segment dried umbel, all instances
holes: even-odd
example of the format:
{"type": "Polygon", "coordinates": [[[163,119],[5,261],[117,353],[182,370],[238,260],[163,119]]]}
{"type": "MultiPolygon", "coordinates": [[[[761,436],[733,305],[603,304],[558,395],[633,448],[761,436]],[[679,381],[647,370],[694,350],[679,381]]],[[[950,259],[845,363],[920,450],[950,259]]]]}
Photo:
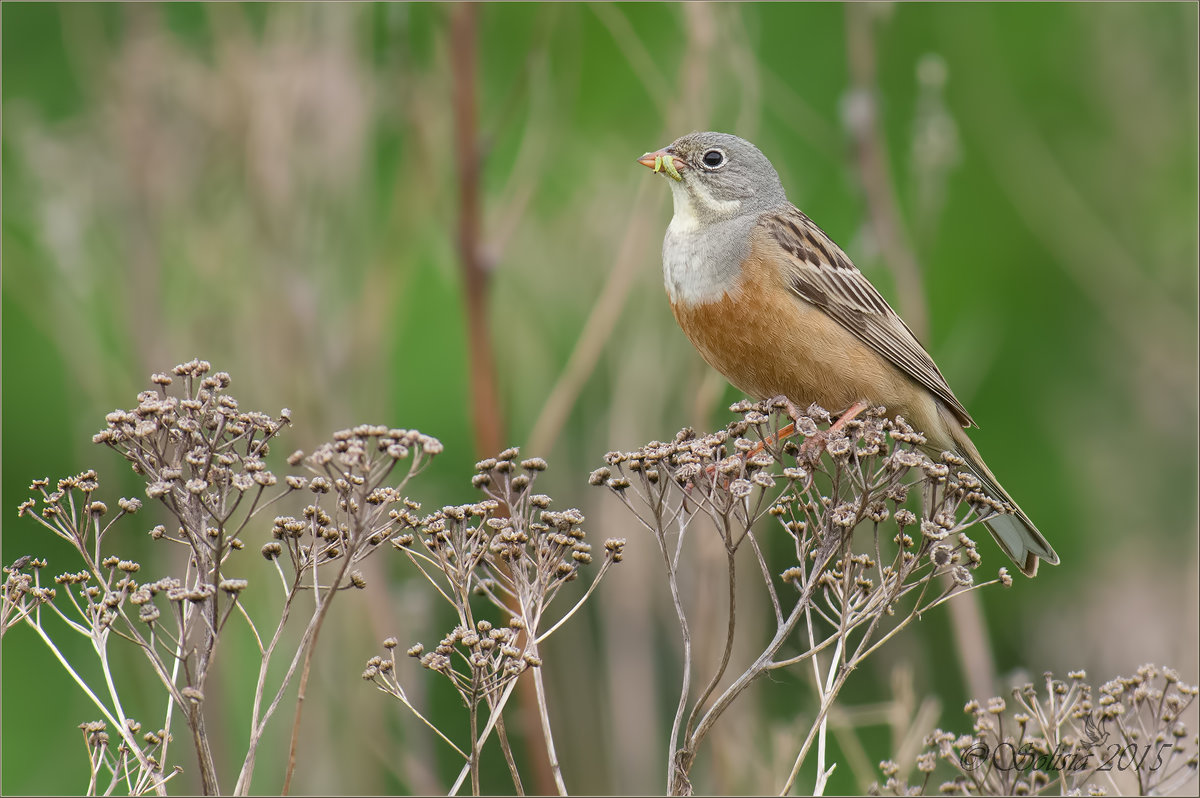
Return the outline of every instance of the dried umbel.
{"type": "Polygon", "coordinates": [[[470,743],[466,751],[411,705],[399,680],[395,638],[384,640],[384,653],[369,659],[362,676],[386,693],[400,700],[466,760],[460,782],[469,773],[477,795],[479,750],[495,725],[516,786],[521,784],[500,718],[518,677],[531,670],[536,685],[545,736],[556,778],[560,781],[540,672],[542,661],[539,646],[582,607],[612,565],[622,559],[624,540],[607,539],[602,553],[594,553],[583,526],[585,519],[579,509],[553,510],[551,497],[533,491],[535,482],[547,464],[540,458],[520,459],[516,447],[477,463],[472,483],[486,498],[476,503],[446,507],[422,518],[407,513],[405,522],[411,530],[392,541],[431,586],[454,610],[459,622],[430,652],[418,643],[406,652],[425,668],[448,678],[459,694],[470,716],[470,743]],[[576,581],[596,557],[600,560],[586,588],[567,610],[550,617],[550,606],[568,583],[576,581]],[[487,711],[483,729],[479,729],[481,707],[487,711]],[[501,619],[493,624],[484,614],[501,619]]]}
{"type": "Polygon", "coordinates": [[[997,696],[982,704],[972,700],[963,709],[973,720],[972,734],[957,735],[938,729],[925,739],[926,750],[917,757],[915,770],[890,761],[880,764],[886,782],[874,785],[873,792],[900,795],[923,794],[936,784],[938,793],[954,795],[1032,795],[1050,791],[1062,794],[1194,794],[1200,757],[1200,737],[1188,729],[1182,718],[1195,702],[1198,687],[1181,682],[1173,670],[1147,664],[1131,676],[1114,679],[1093,690],[1084,671],[1072,671],[1065,682],[1045,673],[1041,691],[1029,683],[1012,691],[1011,703],[997,696]],[[951,777],[948,781],[936,776],[939,759],[951,777]]]}
{"type": "MultiPolygon", "coordinates": [[[[140,761],[156,776],[160,787],[182,771],[177,767],[169,773],[163,773],[162,758],[171,735],[162,729],[140,735],[140,743],[136,743],[143,725],[132,719],[127,719],[114,746],[110,738],[107,723],[102,720],[85,722],[78,725],[82,733],[89,761],[89,782],[87,794],[92,795],[102,791],[106,794],[111,794],[121,775],[142,770],[140,761]],[[110,776],[109,784],[101,791],[100,779],[104,773],[110,776]],[[134,741],[137,749],[137,755],[131,753],[130,741],[134,741]]],[[[144,777],[135,783],[146,785],[144,777]]]]}
{"type": "Polygon", "coordinates": [[[262,554],[278,564],[284,553],[293,574],[338,562],[339,573],[349,576],[349,582],[338,579],[339,587],[362,587],[362,577],[347,569],[377,549],[411,530],[417,518],[412,513],[421,506],[403,494],[403,486],[426,466],[431,458],[443,450],[439,441],[414,430],[392,429],[380,426],[364,425],[336,432],[331,442],[324,444],[306,458],[298,451],[289,460],[304,463],[315,476],[307,480],[289,476],[289,483],[309,491],[313,498],[299,516],[279,516],[273,521],[272,536],[278,544],[264,547],[262,554]],[[391,484],[398,467],[402,469],[398,484],[391,484]]]}
{"type": "MultiPolygon", "coordinates": [[[[107,427],[93,439],[119,452],[146,482],[146,496],[171,519],[148,530],[150,539],[180,546],[189,553],[178,572],[154,578],[139,563],[108,550],[121,542],[112,533],[143,507],[140,499],[120,498],[113,513],[99,497],[99,476],[91,470],[58,481],[36,480],[30,487],[37,495],[18,510],[73,546],[84,567],[55,576],[56,588],[39,582],[46,561],[25,556],[5,569],[3,631],[26,622],[57,652],[55,644],[40,622],[43,608],[65,621],[69,629],[91,640],[111,690],[107,701],[88,693],[123,739],[117,754],[136,758],[135,791],[163,789],[166,748],[145,748],[130,731],[109,672],[108,644],[116,639],[131,642],[144,654],[167,694],[166,727],[176,706],[192,732],[203,790],[215,794],[220,789],[204,721],[206,685],[218,641],[231,620],[243,620],[262,654],[251,715],[250,745],[233,791],[248,791],[259,740],[297,671],[305,682],[314,645],[331,601],[339,591],[368,586],[356,563],[417,526],[416,504],[405,496],[404,487],[442,448],[438,440],[416,431],[366,425],[340,431],[306,458],[299,451],[287,459],[290,465],[306,464],[315,476],[286,475],[281,481],[265,464],[271,444],[291,418],[287,409],[274,416],[242,409],[228,391],[232,379],[195,359],[151,378],[153,388],[139,394],[136,407],[107,414],[107,427]],[[264,536],[254,547],[278,570],[283,610],[263,632],[241,602],[244,592],[256,590],[238,559],[251,532],[264,536]],[[266,678],[288,620],[305,617],[298,608],[302,597],[311,598],[308,618],[289,668],[269,692],[266,678]],[[251,523],[290,494],[310,497],[296,515],[278,515],[268,526],[251,523]]],[[[93,773],[117,760],[92,756],[93,773]]],[[[60,652],[58,658],[82,684],[82,679],[60,652]]],[[[293,726],[293,751],[299,727],[299,712],[293,726]]],[[[103,745],[89,745],[89,751],[108,750],[103,745]]]]}
{"type": "Polygon", "coordinates": [[[802,747],[783,789],[789,790],[817,734],[824,735],[824,716],[848,674],[889,638],[923,612],[969,589],[1013,580],[1003,568],[995,578],[977,583],[975,574],[982,560],[967,530],[1008,507],[979,491],[979,483],[952,452],[934,459],[925,451],[926,438],[899,418],[887,418],[881,409],[869,410],[856,419],[833,422],[827,412],[814,405],[801,415],[782,398],[769,402],[738,402],[731,409],[743,417],[720,432],[700,436],[685,428],[670,442],[653,442],[634,451],[609,453],[606,466],[592,473],[590,484],[606,487],[658,541],[685,645],[684,686],[673,725],[667,789],[676,794],[690,791],[689,770],[702,740],[727,707],[751,682],[770,671],[812,660],[822,708],[802,747]],[[729,610],[724,657],[698,698],[688,694],[692,667],[688,613],[677,585],[694,522],[705,517],[727,555],[729,610]],[[738,577],[736,554],[746,544],[753,550],[757,573],[774,611],[776,632],[750,667],[723,690],[736,622],[734,592],[738,577]],[[784,563],[770,563],[758,535],[785,534],[792,542],[792,556],[784,563]],[[780,438],[781,426],[793,421],[796,434],[780,438]],[[781,656],[785,644],[801,648],[799,655],[781,656]],[[827,668],[820,666],[820,651],[833,658],[827,668]],[[756,524],[765,518],[774,521],[756,532],[756,524]]]}
{"type": "Polygon", "coordinates": [[[2,613],[0,613],[0,635],[23,621],[40,605],[53,601],[57,594],[57,589],[49,587],[41,587],[35,574],[47,566],[47,561],[26,555],[19,558],[11,565],[2,568],[6,577],[2,587],[2,613]]]}

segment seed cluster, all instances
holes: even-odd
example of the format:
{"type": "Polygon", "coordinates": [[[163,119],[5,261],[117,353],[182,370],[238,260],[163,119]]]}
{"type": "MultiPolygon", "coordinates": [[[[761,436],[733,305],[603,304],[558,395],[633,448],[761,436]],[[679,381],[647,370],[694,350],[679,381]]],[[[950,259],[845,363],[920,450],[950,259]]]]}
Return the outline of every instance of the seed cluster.
{"type": "MultiPolygon", "coordinates": [[[[882,408],[868,409],[857,417],[835,419],[815,404],[802,413],[783,397],[764,402],[739,401],[730,408],[742,418],[709,435],[684,428],[669,442],[656,441],[634,450],[609,452],[604,466],[591,473],[590,484],[607,489],[651,535],[662,556],[665,580],[685,641],[690,637],[693,612],[682,579],[695,556],[696,535],[714,533],[727,558],[728,595],[724,658],[703,682],[711,685],[696,697],[683,690],[675,715],[687,723],[677,724],[670,750],[671,792],[691,794],[690,768],[703,741],[720,717],[748,686],[782,667],[828,668],[814,680],[820,705],[831,706],[850,673],[894,634],[928,610],[967,591],[1012,580],[1003,568],[994,580],[978,581],[975,576],[981,560],[969,528],[1011,508],[980,491],[980,484],[956,454],[931,452],[926,437],[899,417],[888,418],[882,408]],[[775,629],[743,673],[729,676],[740,602],[735,597],[747,580],[740,562],[752,563],[774,614],[775,629]],[[753,559],[736,556],[748,544],[753,559]]],[[[822,719],[815,720],[784,792],[790,789],[822,719]]],[[[684,683],[694,666],[684,648],[684,683]]]]}
{"type": "MultiPolygon", "coordinates": [[[[242,409],[228,391],[232,379],[203,360],[194,360],[151,377],[152,388],[138,394],[135,408],[110,412],[94,441],[118,452],[145,482],[146,497],[170,520],[148,529],[149,539],[179,546],[188,554],[177,571],[158,578],[146,578],[141,563],[108,551],[112,530],[143,508],[141,499],[119,498],[114,512],[99,498],[99,476],[92,470],[58,480],[36,479],[30,487],[35,495],[20,505],[19,516],[31,518],[73,547],[84,567],[54,576],[55,586],[43,586],[39,578],[46,561],[24,556],[4,570],[2,631],[24,622],[41,629],[42,608],[58,616],[73,631],[90,639],[104,669],[108,670],[107,643],[112,633],[139,648],[195,735],[198,750],[205,748],[201,706],[217,640],[231,618],[244,618],[264,657],[257,689],[261,700],[270,659],[283,636],[261,633],[240,599],[253,585],[238,570],[248,530],[271,533],[259,550],[279,573],[284,603],[277,630],[301,614],[294,609],[298,595],[313,595],[312,616],[301,637],[300,652],[307,652],[331,598],[340,590],[366,588],[366,579],[354,565],[396,537],[419,529],[418,504],[404,496],[405,484],[443,450],[439,441],[418,431],[366,425],[340,431],[306,458],[300,451],[286,459],[289,466],[305,465],[313,475],[277,477],[266,464],[272,443],[291,418],[286,408],[276,416],[242,409]],[[310,497],[297,515],[278,515],[270,525],[250,526],[256,516],[291,494],[310,497]]],[[[127,728],[121,728],[122,755],[136,758],[138,791],[167,781],[155,751],[138,745],[127,728]]],[[[107,730],[92,724],[86,731],[90,751],[106,750],[107,730]]],[[[125,765],[93,756],[93,772],[121,773],[125,765]]],[[[209,791],[217,786],[211,761],[200,760],[201,780],[209,791]]],[[[273,706],[254,719],[253,736],[260,737],[273,706]]],[[[294,672],[287,672],[278,688],[281,695],[294,672]]]]}
{"type": "MultiPolygon", "coordinates": [[[[586,601],[612,564],[622,561],[624,539],[605,540],[601,561],[582,595],[570,609],[551,620],[548,614],[553,601],[568,584],[576,581],[597,556],[588,541],[583,514],[578,509],[552,510],[550,496],[533,491],[537,478],[548,466],[541,458],[520,459],[518,449],[512,448],[477,463],[471,484],[485,495],[479,502],[445,507],[420,519],[409,512],[403,520],[409,530],[393,538],[393,546],[401,551],[454,610],[459,622],[431,651],[417,643],[406,652],[425,668],[448,678],[473,716],[484,701],[492,713],[498,713],[507,699],[507,690],[519,675],[542,664],[539,645],[586,601]],[[505,620],[494,623],[478,616],[488,608],[505,620]]],[[[394,637],[383,641],[384,652],[369,659],[362,677],[411,708],[399,677],[395,649],[399,645],[394,637]]]]}
{"type": "Polygon", "coordinates": [[[963,711],[973,720],[972,734],[957,735],[938,728],[924,740],[926,748],[916,759],[917,775],[910,781],[897,762],[880,763],[885,783],[875,785],[875,794],[922,795],[931,785],[939,760],[949,766],[952,778],[939,784],[938,792],[953,795],[1037,795],[1052,787],[1066,794],[1103,795],[1122,791],[1115,779],[1135,779],[1137,795],[1173,794],[1195,779],[1200,762],[1200,736],[1190,732],[1182,719],[1200,690],[1180,681],[1176,671],[1146,663],[1131,676],[1112,679],[1093,691],[1084,671],[1071,671],[1065,681],[1044,673],[1042,691],[1030,683],[1012,690],[1012,708],[1002,697],[967,702],[963,711]]]}
{"type": "MultiPolygon", "coordinates": [[[[772,516],[792,541],[794,561],[778,573],[779,580],[802,591],[818,590],[833,604],[836,614],[891,612],[897,599],[937,575],[946,574],[955,588],[971,588],[981,558],[967,530],[984,519],[1012,509],[982,492],[980,484],[956,454],[944,451],[936,460],[926,452],[926,438],[899,417],[887,418],[879,407],[832,429],[830,414],[815,405],[794,419],[795,436],[779,440],[779,432],[789,418],[780,411],[784,402],[743,402],[730,407],[743,417],[721,431],[701,436],[685,428],[670,442],[653,442],[633,451],[608,453],[605,466],[591,473],[590,483],[610,489],[650,530],[661,526],[661,518],[690,518],[698,512],[711,516],[727,548],[738,549],[760,517],[772,516]],[[871,540],[854,541],[855,530],[866,527],[872,530],[871,540]]],[[[1011,578],[1003,568],[998,581],[1011,585],[1011,578]]]]}
{"type": "MultiPolygon", "coordinates": [[[[314,501],[303,508],[300,516],[277,516],[270,529],[273,540],[262,546],[261,554],[274,562],[286,552],[292,574],[347,558],[351,566],[370,554],[382,544],[407,534],[419,525],[415,513],[421,506],[402,493],[403,485],[443,449],[439,440],[415,431],[367,425],[336,431],[331,442],[322,445],[306,458],[298,451],[288,459],[294,464],[302,462],[316,475],[310,479],[288,476],[289,488],[310,491],[314,501]],[[410,460],[410,468],[398,486],[389,484],[398,462],[410,460]]],[[[361,574],[350,570],[350,585],[361,588],[366,585],[361,574]]]]}

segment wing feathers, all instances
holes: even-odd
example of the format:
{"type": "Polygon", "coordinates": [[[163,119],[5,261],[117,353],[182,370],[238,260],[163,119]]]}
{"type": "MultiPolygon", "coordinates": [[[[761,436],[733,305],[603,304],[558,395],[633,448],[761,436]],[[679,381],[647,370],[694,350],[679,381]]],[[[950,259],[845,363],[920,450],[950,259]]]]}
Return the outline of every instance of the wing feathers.
{"type": "Polygon", "coordinates": [[[947,406],[965,427],[975,424],[969,414],[950,389],[939,369],[907,326],[860,271],[823,231],[794,206],[765,215],[760,222],[787,256],[789,286],[798,296],[821,310],[915,381],[929,390],[947,406]]]}

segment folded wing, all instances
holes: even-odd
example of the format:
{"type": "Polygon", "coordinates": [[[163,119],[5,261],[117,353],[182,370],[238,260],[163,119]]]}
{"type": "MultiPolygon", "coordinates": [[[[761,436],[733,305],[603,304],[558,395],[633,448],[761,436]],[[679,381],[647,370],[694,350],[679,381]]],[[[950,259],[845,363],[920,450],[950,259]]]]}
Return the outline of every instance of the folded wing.
{"type": "Polygon", "coordinates": [[[785,209],[764,215],[759,222],[788,255],[790,287],[796,295],[821,310],[912,379],[926,388],[945,404],[964,427],[974,426],[974,421],[960,401],[955,397],[937,366],[905,323],[842,251],[815,223],[792,205],[785,209]]]}

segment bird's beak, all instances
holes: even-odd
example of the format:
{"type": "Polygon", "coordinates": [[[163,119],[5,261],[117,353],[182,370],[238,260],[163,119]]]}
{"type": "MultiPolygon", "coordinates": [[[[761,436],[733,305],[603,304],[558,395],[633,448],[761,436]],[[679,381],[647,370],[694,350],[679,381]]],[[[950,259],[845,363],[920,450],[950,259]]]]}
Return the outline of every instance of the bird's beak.
{"type": "Polygon", "coordinates": [[[662,172],[678,182],[681,178],[678,169],[685,162],[672,155],[666,148],[658,151],[647,153],[638,159],[639,163],[651,169],[656,173],[662,172]]]}

